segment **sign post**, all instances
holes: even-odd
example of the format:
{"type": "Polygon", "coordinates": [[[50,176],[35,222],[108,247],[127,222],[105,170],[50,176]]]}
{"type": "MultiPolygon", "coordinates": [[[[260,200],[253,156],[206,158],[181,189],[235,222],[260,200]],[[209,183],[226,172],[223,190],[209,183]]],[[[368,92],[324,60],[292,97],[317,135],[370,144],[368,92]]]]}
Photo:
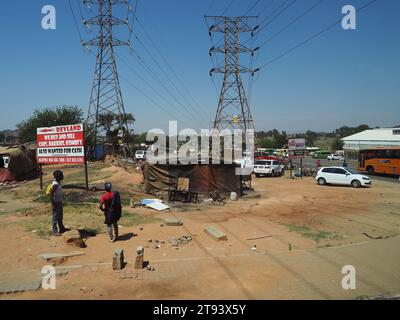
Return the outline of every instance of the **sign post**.
{"type": "Polygon", "coordinates": [[[289,139],[288,141],[288,145],[289,159],[291,164],[293,159],[300,159],[300,175],[302,179],[303,173],[303,161],[302,161],[305,156],[305,140],[304,138],[301,138],[297,139],[289,139]]]}
{"type": "Polygon", "coordinates": [[[88,174],[87,161],[86,156],[84,161],[85,175],[85,186],[87,192],[89,189],[88,174]]]}
{"type": "Polygon", "coordinates": [[[43,190],[43,175],[42,168],[42,164],[39,164],[39,168],[40,172],[39,175],[40,173],[40,190],[43,190]]]}
{"type": "MultiPolygon", "coordinates": [[[[66,125],[41,128],[37,128],[37,162],[40,166],[41,170],[43,164],[83,164],[85,167],[86,188],[88,189],[88,182],[87,165],[84,150],[84,145],[83,124],[75,124],[73,125],[66,125]]],[[[42,188],[42,170],[41,173],[40,183],[42,188]]]]}

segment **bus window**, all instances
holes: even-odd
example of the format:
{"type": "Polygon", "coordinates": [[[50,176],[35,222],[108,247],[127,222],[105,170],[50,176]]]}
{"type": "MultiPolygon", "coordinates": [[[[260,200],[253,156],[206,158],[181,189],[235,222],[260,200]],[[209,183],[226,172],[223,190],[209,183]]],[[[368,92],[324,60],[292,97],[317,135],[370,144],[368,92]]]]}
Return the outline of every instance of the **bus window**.
{"type": "Polygon", "coordinates": [[[367,160],[377,158],[377,151],[375,150],[369,150],[365,152],[365,160],[367,160]]]}

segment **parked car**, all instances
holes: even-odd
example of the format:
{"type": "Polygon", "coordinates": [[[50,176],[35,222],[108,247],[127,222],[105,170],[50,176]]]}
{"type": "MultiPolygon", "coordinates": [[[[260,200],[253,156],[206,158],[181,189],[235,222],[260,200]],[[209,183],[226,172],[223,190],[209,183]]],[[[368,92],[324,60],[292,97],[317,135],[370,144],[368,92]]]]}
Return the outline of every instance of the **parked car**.
{"type": "Polygon", "coordinates": [[[322,167],[317,173],[316,180],[319,185],[333,184],[334,185],[348,185],[357,188],[364,186],[371,186],[371,180],[368,176],[360,174],[359,172],[351,170],[347,168],[341,167],[322,167]]]}
{"type": "Polygon", "coordinates": [[[145,150],[137,150],[135,153],[135,159],[138,160],[145,160],[146,156],[146,154],[145,150]]]}
{"type": "Polygon", "coordinates": [[[282,175],[283,171],[283,166],[276,160],[259,160],[255,162],[254,167],[254,172],[256,176],[256,177],[265,176],[278,176],[282,175]]]}
{"type": "Polygon", "coordinates": [[[338,154],[330,154],[327,158],[327,160],[335,160],[342,161],[344,160],[343,156],[342,156],[338,154]]]}

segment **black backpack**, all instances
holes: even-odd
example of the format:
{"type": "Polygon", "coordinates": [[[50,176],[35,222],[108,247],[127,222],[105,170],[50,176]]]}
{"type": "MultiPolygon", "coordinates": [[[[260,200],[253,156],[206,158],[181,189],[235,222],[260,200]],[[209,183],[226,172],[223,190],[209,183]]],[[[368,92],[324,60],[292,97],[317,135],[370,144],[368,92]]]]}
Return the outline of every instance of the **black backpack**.
{"type": "Polygon", "coordinates": [[[107,211],[105,222],[106,224],[110,224],[118,221],[121,217],[122,209],[120,193],[116,191],[117,192],[113,192],[114,196],[107,211]]]}

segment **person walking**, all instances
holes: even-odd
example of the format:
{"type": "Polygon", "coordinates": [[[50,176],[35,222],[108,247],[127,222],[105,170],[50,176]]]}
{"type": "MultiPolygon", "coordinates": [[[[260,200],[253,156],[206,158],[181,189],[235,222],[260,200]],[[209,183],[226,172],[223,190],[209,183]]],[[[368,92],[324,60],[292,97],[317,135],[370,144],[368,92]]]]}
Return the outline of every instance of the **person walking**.
{"type": "Polygon", "coordinates": [[[106,224],[107,228],[107,232],[109,236],[111,242],[117,241],[118,237],[118,222],[121,216],[122,209],[120,196],[119,192],[112,192],[112,186],[111,182],[106,182],[104,186],[105,192],[102,196],[100,200],[100,204],[99,209],[104,212],[105,219],[104,223],[106,224]],[[112,233],[114,228],[114,234],[112,233]]]}
{"type": "Polygon", "coordinates": [[[347,168],[348,164],[347,166],[347,163],[345,159],[343,159],[343,164],[341,165],[345,168],[347,168]]]}
{"type": "Polygon", "coordinates": [[[52,232],[53,236],[59,236],[67,230],[64,226],[63,221],[63,204],[62,200],[63,196],[63,190],[61,182],[64,178],[63,172],[59,170],[56,170],[53,172],[54,180],[51,185],[51,189],[49,193],[50,198],[52,206],[52,232]]]}

